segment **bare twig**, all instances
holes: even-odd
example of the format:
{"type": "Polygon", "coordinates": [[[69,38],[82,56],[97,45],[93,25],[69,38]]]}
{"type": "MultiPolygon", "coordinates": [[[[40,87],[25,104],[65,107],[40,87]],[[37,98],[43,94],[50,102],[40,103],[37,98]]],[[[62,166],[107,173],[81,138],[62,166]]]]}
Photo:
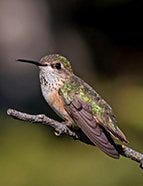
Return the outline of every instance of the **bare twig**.
{"type": "Polygon", "coordinates": [[[75,132],[71,131],[64,123],[65,122],[59,122],[48,117],[43,114],[36,115],[32,115],[25,113],[12,109],[8,109],[7,112],[7,114],[13,117],[13,118],[25,121],[28,121],[34,123],[41,123],[41,124],[49,126],[55,129],[55,133],[57,136],[61,134],[66,134],[75,138],[79,138],[78,137],[75,132]]]}
{"type": "MultiPolygon", "coordinates": [[[[74,139],[82,141],[86,143],[94,145],[85,137],[86,136],[81,135],[80,131],[76,130],[75,131],[67,126],[66,123],[62,122],[59,122],[48,117],[43,114],[35,115],[31,115],[26,113],[20,112],[16,110],[12,109],[8,109],[7,112],[8,115],[13,117],[13,118],[17,119],[34,123],[38,123],[49,126],[53,128],[54,128],[55,132],[56,135],[65,134],[73,138],[74,139]]],[[[140,163],[140,166],[143,170],[143,154],[140,153],[124,145],[117,144],[117,149],[120,154],[121,155],[125,157],[129,158],[135,161],[140,163]]]]}

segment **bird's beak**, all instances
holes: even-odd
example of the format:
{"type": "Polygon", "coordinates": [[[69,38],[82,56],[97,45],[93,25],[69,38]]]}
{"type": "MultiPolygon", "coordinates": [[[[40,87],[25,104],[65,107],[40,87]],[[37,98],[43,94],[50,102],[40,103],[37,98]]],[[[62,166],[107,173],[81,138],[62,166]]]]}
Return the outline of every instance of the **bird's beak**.
{"type": "Polygon", "coordinates": [[[30,60],[22,59],[17,59],[16,61],[24,62],[33,64],[37,66],[47,66],[47,64],[43,64],[37,61],[30,60]]]}

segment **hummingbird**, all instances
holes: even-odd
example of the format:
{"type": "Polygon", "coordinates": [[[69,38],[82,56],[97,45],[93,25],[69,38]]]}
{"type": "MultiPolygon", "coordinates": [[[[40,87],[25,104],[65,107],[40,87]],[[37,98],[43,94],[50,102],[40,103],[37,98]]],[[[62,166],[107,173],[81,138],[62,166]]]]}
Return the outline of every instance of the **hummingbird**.
{"type": "Polygon", "coordinates": [[[117,149],[117,146],[114,140],[114,138],[119,140],[124,143],[128,143],[128,141],[123,133],[119,128],[114,114],[111,107],[109,105],[92,87],[83,80],[74,74],[71,65],[70,61],[65,57],[58,54],[51,54],[43,57],[38,61],[23,59],[17,59],[17,61],[31,63],[39,67],[39,76],[41,88],[42,93],[46,101],[49,105],[65,122],[68,127],[72,127],[74,129],[80,129],[87,138],[96,146],[101,150],[108,155],[113,158],[118,159],[120,155],[117,149]]]}

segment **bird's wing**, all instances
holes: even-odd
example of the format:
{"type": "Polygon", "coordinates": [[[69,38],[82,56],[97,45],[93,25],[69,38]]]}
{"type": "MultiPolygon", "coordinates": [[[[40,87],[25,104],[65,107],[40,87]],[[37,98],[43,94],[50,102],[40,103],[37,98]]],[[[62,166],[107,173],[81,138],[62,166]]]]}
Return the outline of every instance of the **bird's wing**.
{"type": "Polygon", "coordinates": [[[82,101],[78,96],[79,95],[75,95],[73,99],[69,102],[63,95],[63,101],[65,102],[65,106],[66,110],[72,118],[77,125],[91,141],[92,142],[97,146],[104,152],[110,156],[114,158],[119,158],[119,154],[117,150],[116,149],[116,145],[112,139],[110,135],[102,126],[97,123],[96,119],[93,115],[91,110],[91,106],[88,104],[82,101]]]}
{"type": "Polygon", "coordinates": [[[121,130],[117,127],[115,116],[112,110],[112,109],[104,99],[102,99],[98,93],[90,86],[81,79],[78,77],[74,75],[70,81],[64,84],[64,86],[59,89],[59,91],[60,95],[64,98],[65,106],[65,108],[67,104],[72,103],[73,100],[78,100],[78,101],[90,106],[90,114],[92,114],[93,115],[95,120],[98,125],[103,126],[103,128],[107,131],[114,137],[122,141],[123,142],[128,143],[128,142],[125,136],[121,130]]]}
{"type": "Polygon", "coordinates": [[[119,128],[117,125],[116,119],[112,109],[107,102],[103,99],[101,97],[93,88],[81,79],[79,77],[75,76],[74,77],[75,81],[78,82],[80,89],[80,84],[82,84],[83,85],[80,91],[80,98],[86,102],[86,101],[89,102],[92,107],[92,112],[96,118],[98,122],[98,124],[102,125],[112,136],[122,141],[123,142],[128,143],[128,141],[123,133],[119,128]]]}

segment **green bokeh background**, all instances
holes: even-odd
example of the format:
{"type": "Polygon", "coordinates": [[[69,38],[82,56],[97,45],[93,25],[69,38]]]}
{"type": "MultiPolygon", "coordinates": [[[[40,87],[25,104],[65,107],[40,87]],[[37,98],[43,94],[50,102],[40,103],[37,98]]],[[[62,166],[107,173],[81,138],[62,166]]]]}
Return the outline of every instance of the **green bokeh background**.
{"type": "Polygon", "coordinates": [[[69,58],[76,73],[92,86],[112,106],[117,118],[119,128],[124,132],[130,142],[128,146],[143,153],[143,31],[142,27],[143,7],[143,2],[135,0],[99,0],[95,1],[77,0],[45,0],[37,1],[31,0],[27,1],[19,0],[0,0],[0,186],[108,186],[143,186],[143,170],[139,169],[139,164],[126,158],[122,157],[118,160],[112,159],[95,147],[73,140],[67,136],[55,136],[53,130],[45,126],[38,124],[33,124],[12,119],[6,113],[7,108],[11,107],[21,111],[33,114],[43,113],[53,118],[57,118],[42,97],[38,76],[38,70],[31,65],[16,63],[15,58],[26,58],[37,60],[42,56],[46,54],[59,53],[69,58]]]}
{"type": "MultiPolygon", "coordinates": [[[[142,185],[143,181],[143,173],[137,163],[122,157],[118,160],[114,160],[106,155],[97,148],[73,140],[66,136],[57,137],[53,135],[53,130],[45,126],[15,120],[8,117],[5,113],[1,113],[2,121],[0,127],[0,173],[1,177],[0,181],[0,185],[20,186],[33,186],[46,185],[57,186],[75,185],[79,186],[94,185],[108,185],[112,186],[133,185],[142,185]]],[[[117,81],[105,83],[100,82],[100,87],[104,87],[105,91],[105,95],[110,97],[112,95],[111,101],[113,106],[118,114],[118,120],[120,128],[125,132],[130,143],[130,147],[140,151],[143,150],[143,137],[142,133],[143,129],[143,117],[142,113],[143,107],[143,87],[130,85],[124,82],[120,87],[121,81],[117,81]],[[125,94],[129,92],[131,94],[125,94]]]]}

